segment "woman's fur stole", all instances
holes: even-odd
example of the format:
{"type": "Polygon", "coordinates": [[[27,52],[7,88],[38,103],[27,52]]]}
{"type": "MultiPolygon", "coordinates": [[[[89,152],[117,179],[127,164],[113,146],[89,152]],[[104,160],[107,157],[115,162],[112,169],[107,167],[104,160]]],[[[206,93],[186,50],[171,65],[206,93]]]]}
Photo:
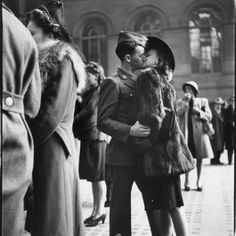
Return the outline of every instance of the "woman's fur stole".
{"type": "Polygon", "coordinates": [[[47,82],[47,79],[50,78],[47,74],[48,73],[55,67],[57,63],[63,61],[65,57],[71,60],[72,66],[77,84],[77,92],[81,94],[85,91],[86,87],[86,79],[87,77],[85,69],[85,65],[82,60],[82,59],[78,53],[72,46],[67,43],[53,39],[50,39],[39,52],[39,60],[40,70],[42,81],[42,89],[44,89],[47,82]]]}
{"type": "Polygon", "coordinates": [[[146,177],[177,175],[190,170],[194,167],[192,156],[186,144],[184,137],[179,128],[177,120],[175,119],[171,136],[165,139],[161,129],[164,123],[167,112],[172,111],[174,112],[175,91],[166,78],[159,75],[155,68],[143,71],[138,77],[137,82],[137,97],[139,104],[139,108],[138,119],[140,123],[151,128],[151,132],[148,138],[137,138],[131,139],[135,150],[142,156],[140,168],[142,169],[143,173],[146,177]]]}

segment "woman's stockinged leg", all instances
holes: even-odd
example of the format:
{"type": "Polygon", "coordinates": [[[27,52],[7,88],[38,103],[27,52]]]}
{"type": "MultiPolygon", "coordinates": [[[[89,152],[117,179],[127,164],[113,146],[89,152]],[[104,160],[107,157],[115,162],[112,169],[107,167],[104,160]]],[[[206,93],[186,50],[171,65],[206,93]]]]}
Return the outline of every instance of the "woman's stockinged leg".
{"type": "Polygon", "coordinates": [[[188,171],[185,175],[185,181],[184,186],[185,188],[189,188],[189,173],[188,171]]]}
{"type": "Polygon", "coordinates": [[[164,236],[172,236],[173,234],[173,225],[172,221],[171,216],[167,210],[160,210],[160,224],[161,234],[159,235],[164,236]]]}
{"type": "Polygon", "coordinates": [[[197,159],[196,165],[197,169],[197,187],[202,187],[201,175],[202,173],[202,159],[197,159]]]}
{"type": "Polygon", "coordinates": [[[96,206],[97,208],[96,203],[96,195],[94,186],[94,182],[91,182],[92,190],[93,204],[93,209],[91,215],[91,216],[95,216],[96,212],[96,206]]]}
{"type": "Polygon", "coordinates": [[[103,181],[95,181],[97,182],[92,182],[93,195],[94,203],[93,210],[93,214],[95,217],[96,218],[100,216],[104,213],[104,204],[105,198],[104,200],[105,192],[105,182],[103,181]]]}
{"type": "Polygon", "coordinates": [[[146,210],[146,213],[148,218],[149,224],[152,234],[152,236],[161,236],[160,221],[160,210],[146,210]]]}
{"type": "Polygon", "coordinates": [[[150,211],[146,211],[148,218],[150,227],[152,234],[152,236],[172,236],[172,234],[173,230],[171,217],[168,211],[164,210],[148,210],[150,211]]]}
{"type": "Polygon", "coordinates": [[[169,213],[171,216],[175,231],[176,235],[177,236],[187,236],[187,225],[185,215],[182,210],[182,208],[177,207],[169,211],[169,213]]]}

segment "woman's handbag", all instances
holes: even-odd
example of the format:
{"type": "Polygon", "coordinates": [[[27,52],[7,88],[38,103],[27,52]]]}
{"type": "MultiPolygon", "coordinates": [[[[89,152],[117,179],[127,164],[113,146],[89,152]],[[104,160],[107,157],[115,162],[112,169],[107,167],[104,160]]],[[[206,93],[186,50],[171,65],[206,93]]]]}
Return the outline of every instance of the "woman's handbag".
{"type": "Polygon", "coordinates": [[[203,131],[208,134],[209,137],[212,137],[215,133],[215,131],[211,122],[207,120],[203,120],[203,124],[202,122],[203,127],[203,131]]]}
{"type": "MultiPolygon", "coordinates": [[[[212,137],[215,133],[215,131],[212,124],[209,120],[202,120],[202,122],[203,132],[207,133],[209,137],[212,137]]],[[[202,105],[201,110],[205,112],[206,108],[205,110],[205,106],[203,106],[202,105]]]]}
{"type": "Polygon", "coordinates": [[[169,118],[168,116],[166,122],[172,125],[168,126],[165,123],[165,127],[162,127],[160,134],[158,138],[151,148],[144,153],[140,159],[138,164],[141,174],[146,178],[164,178],[174,176],[178,176],[184,173],[188,172],[194,168],[194,161],[185,141],[184,137],[182,133],[179,128],[178,123],[176,119],[175,114],[170,114],[169,118]],[[163,133],[165,129],[165,134],[163,133]],[[166,128],[169,127],[169,129],[166,128]]]}

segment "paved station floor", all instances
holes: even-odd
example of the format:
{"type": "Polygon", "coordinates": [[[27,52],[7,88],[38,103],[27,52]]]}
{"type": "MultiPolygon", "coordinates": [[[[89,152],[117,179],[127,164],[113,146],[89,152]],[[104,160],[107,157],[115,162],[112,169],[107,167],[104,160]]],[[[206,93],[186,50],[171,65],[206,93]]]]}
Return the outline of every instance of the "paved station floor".
{"type": "MultiPolygon", "coordinates": [[[[188,227],[188,236],[233,236],[234,234],[234,164],[230,165],[227,164],[227,156],[225,151],[220,159],[225,165],[210,165],[210,160],[208,159],[204,160],[203,165],[203,191],[201,192],[196,191],[196,170],[194,169],[190,174],[191,190],[188,192],[182,191],[185,205],[183,208],[186,216],[188,227]]],[[[141,236],[151,236],[151,234],[144,208],[141,195],[135,184],[134,183],[132,191],[132,235],[141,236]]],[[[88,217],[92,210],[92,196],[91,183],[81,179],[80,185],[82,202],[83,216],[84,218],[88,217]]],[[[95,227],[85,227],[85,236],[109,236],[109,208],[106,208],[107,214],[106,220],[104,224],[100,224],[95,227]]],[[[184,176],[181,176],[182,186],[183,188],[184,176]]]]}

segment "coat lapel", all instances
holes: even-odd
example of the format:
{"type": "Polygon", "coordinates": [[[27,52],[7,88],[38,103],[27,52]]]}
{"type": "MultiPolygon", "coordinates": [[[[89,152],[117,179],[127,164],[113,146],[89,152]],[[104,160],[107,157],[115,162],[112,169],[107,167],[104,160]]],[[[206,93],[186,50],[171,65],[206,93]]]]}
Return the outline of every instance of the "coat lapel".
{"type": "Polygon", "coordinates": [[[214,109],[213,111],[214,115],[222,122],[223,122],[223,117],[222,113],[217,113],[214,109]]]}
{"type": "Polygon", "coordinates": [[[136,81],[130,78],[126,78],[128,79],[123,83],[126,85],[130,88],[134,90],[136,89],[136,81]]]}
{"type": "Polygon", "coordinates": [[[118,68],[118,74],[120,78],[124,81],[124,85],[125,85],[132,89],[132,90],[136,90],[136,83],[135,79],[131,78],[135,76],[135,75],[130,74],[132,73],[127,73],[126,71],[121,68],[118,68]]]}

